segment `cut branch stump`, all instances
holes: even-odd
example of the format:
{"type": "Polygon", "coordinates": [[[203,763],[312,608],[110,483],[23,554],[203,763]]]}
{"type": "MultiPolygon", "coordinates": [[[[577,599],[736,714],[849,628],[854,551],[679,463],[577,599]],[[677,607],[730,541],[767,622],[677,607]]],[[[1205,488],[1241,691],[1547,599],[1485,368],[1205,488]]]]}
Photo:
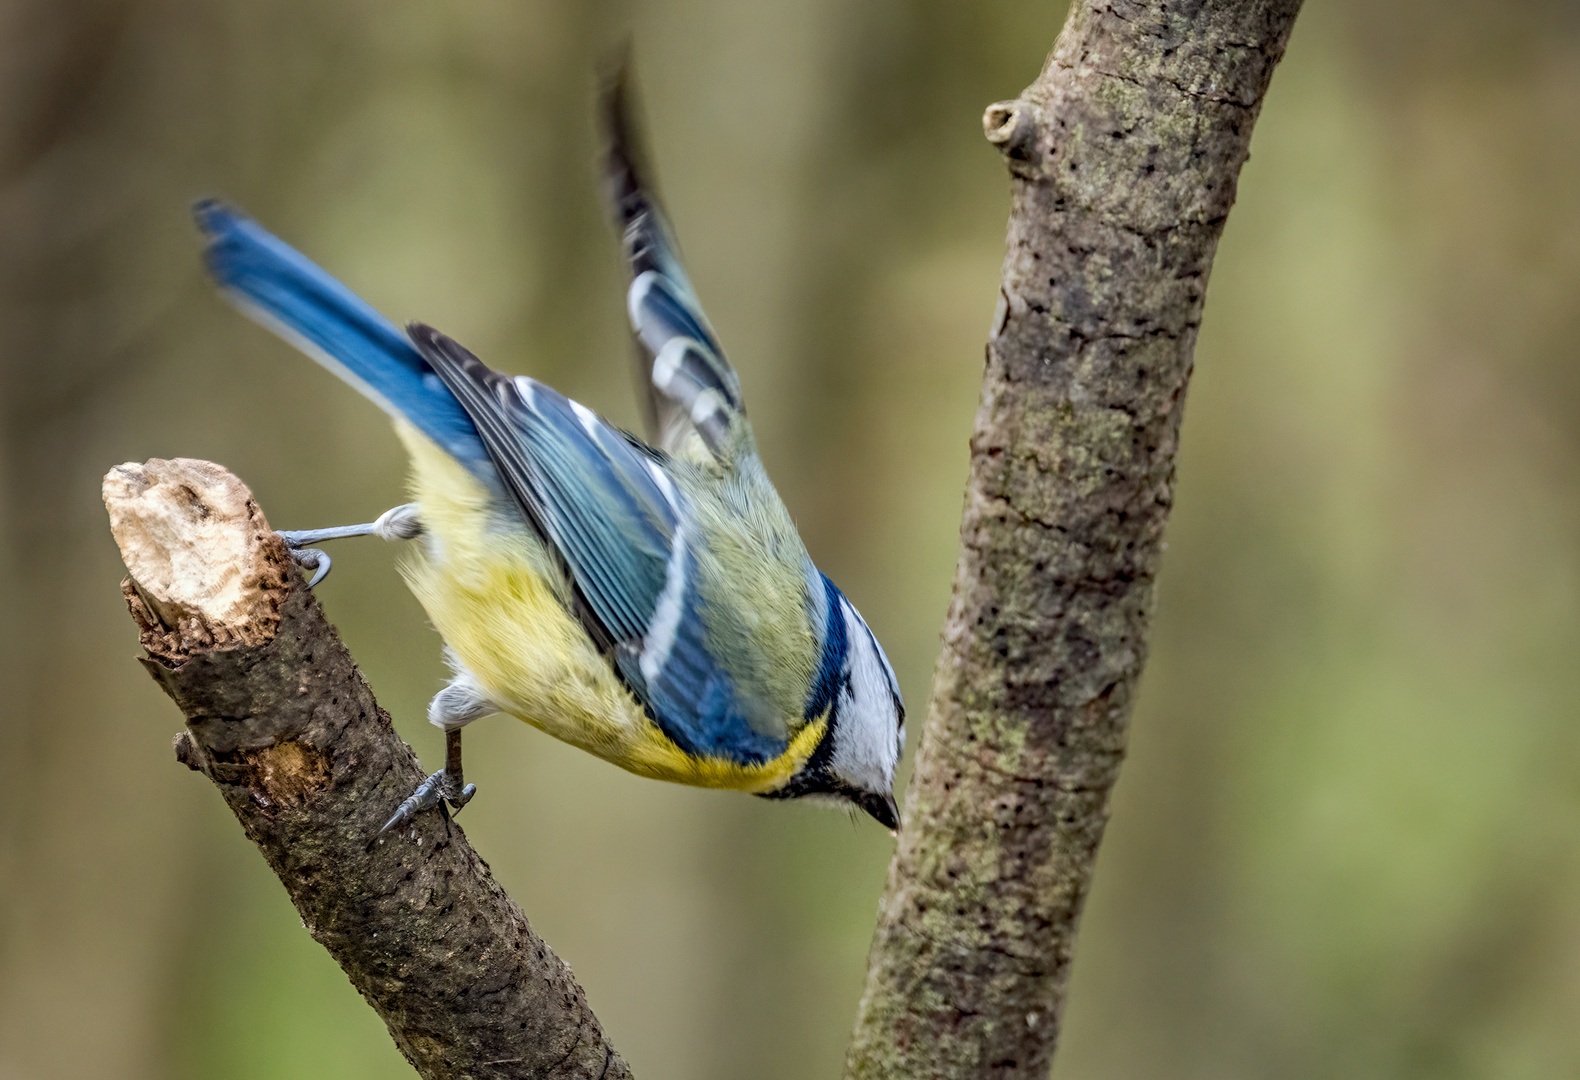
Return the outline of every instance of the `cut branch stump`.
{"type": "Polygon", "coordinates": [[[583,1080],[629,1077],[629,1069],[607,1040],[570,970],[535,933],[455,822],[429,812],[399,834],[370,842],[394,808],[424,778],[417,757],[399,736],[246,486],[220,466],[188,458],[118,466],[104,478],[104,499],[129,576],[122,588],[146,654],[141,662],[186,716],[186,729],[174,738],[177,759],[210,779],[281,881],[312,937],[326,948],[381,1017],[404,1056],[428,1080],[543,1077],[583,1080]]]}

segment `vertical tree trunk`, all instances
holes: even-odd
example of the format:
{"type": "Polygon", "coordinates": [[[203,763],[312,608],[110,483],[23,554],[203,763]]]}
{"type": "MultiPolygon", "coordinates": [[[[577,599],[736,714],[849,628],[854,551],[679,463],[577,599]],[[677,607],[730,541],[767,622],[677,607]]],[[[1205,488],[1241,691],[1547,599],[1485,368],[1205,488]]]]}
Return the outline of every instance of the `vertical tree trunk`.
{"type": "Polygon", "coordinates": [[[1015,188],[998,310],[991,332],[961,533],[962,544],[931,705],[905,805],[905,822],[884,897],[847,1067],[849,1077],[1045,1077],[1056,1043],[1077,922],[1091,876],[1145,653],[1154,582],[1172,495],[1180,423],[1208,276],[1260,105],[1297,13],[1300,0],[1187,0],[1178,3],[1077,0],[1041,74],[1019,99],[990,106],[983,120],[988,139],[1005,154],[1015,188]]]}

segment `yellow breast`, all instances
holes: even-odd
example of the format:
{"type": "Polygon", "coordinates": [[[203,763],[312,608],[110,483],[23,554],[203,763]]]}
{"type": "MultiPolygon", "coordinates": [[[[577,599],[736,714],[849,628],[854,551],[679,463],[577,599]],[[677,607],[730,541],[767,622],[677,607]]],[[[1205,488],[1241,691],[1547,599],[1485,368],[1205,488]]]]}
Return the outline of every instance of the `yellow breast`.
{"type": "Polygon", "coordinates": [[[569,588],[542,542],[517,520],[499,516],[484,486],[461,465],[409,425],[397,421],[396,427],[413,460],[412,487],[426,533],[401,571],[442,637],[499,708],[555,736],[637,774],[692,785],[764,792],[780,787],[807,761],[823,733],[824,721],[804,725],[781,757],[758,765],[690,756],[677,747],[646,714],[568,610],[569,588]]]}

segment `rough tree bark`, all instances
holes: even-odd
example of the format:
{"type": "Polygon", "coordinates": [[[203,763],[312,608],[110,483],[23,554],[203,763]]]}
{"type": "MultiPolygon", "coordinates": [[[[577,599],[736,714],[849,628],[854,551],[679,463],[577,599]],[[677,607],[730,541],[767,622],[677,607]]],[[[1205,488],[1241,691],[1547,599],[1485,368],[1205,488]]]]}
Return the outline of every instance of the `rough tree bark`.
{"type": "MultiPolygon", "coordinates": [[[[1017,100],[989,107],[984,128],[1007,160],[1015,188],[1007,252],[974,437],[958,568],[931,704],[877,930],[846,1074],[861,1078],[1046,1077],[1056,1040],[1077,919],[1086,895],[1142,662],[1185,394],[1207,278],[1260,105],[1300,0],[1077,0],[1040,78],[1017,100]]],[[[335,956],[423,1077],[628,1077],[566,966],[539,940],[456,826],[428,813],[398,838],[368,847],[383,818],[423,775],[244,487],[216,465],[180,460],[118,467],[105,478],[105,500],[129,571],[125,595],[148,655],[143,663],[188,716],[176,755],[213,781],[288,890],[310,932],[335,956]]]]}
{"type": "Polygon", "coordinates": [[[1047,1077],[1058,1033],[1077,922],[1089,884],[1145,653],[1153,587],[1172,495],[1180,422],[1209,272],[1265,91],[1296,17],[1300,0],[1077,0],[1040,76],[1018,99],[989,107],[983,121],[988,139],[1004,153],[1012,177],[1013,199],[998,311],[991,332],[962,527],[962,545],[931,703],[904,809],[904,823],[881,909],[846,1071],[853,1078],[1047,1077]]]}
{"type": "Polygon", "coordinates": [[[398,1047],[424,1078],[450,1080],[515,1077],[620,1078],[631,1074],[605,1037],[569,969],[534,932],[455,823],[427,813],[399,835],[369,845],[390,811],[424,778],[417,758],[399,736],[246,488],[233,475],[205,461],[158,460],[113,468],[103,483],[112,529],[131,576],[122,587],[147,655],[142,662],[186,715],[187,728],[174,739],[177,759],[210,778],[288,891],[310,934],[331,953],[387,1026],[398,1047]]]}

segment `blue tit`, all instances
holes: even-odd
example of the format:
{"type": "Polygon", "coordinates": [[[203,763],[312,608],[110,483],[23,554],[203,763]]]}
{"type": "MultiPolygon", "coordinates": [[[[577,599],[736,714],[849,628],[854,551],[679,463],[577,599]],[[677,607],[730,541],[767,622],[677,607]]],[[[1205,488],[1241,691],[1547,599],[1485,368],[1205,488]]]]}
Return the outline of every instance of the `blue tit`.
{"type": "Polygon", "coordinates": [[[841,591],[814,566],[758,455],[736,372],[728,364],[676,253],[669,226],[640,166],[622,76],[605,87],[606,175],[631,277],[627,308],[643,354],[655,434],[645,443],[534,379],[497,373],[449,337],[421,323],[400,330],[312,262],[238,212],[210,200],[195,207],[211,275],[234,304],[339,375],[389,413],[411,460],[411,501],[369,524],[282,534],[307,562],[328,562],[307,545],[350,534],[414,540],[401,572],[442,637],[454,676],[429,704],[428,719],[447,733],[447,761],[399,808],[384,830],[400,827],[425,808],[461,807],[474,794],[461,769],[460,729],[475,719],[504,712],[641,776],[778,798],[813,798],[853,805],[893,830],[899,818],[891,786],[903,743],[904,710],[895,675],[873,633],[841,591]]]}

